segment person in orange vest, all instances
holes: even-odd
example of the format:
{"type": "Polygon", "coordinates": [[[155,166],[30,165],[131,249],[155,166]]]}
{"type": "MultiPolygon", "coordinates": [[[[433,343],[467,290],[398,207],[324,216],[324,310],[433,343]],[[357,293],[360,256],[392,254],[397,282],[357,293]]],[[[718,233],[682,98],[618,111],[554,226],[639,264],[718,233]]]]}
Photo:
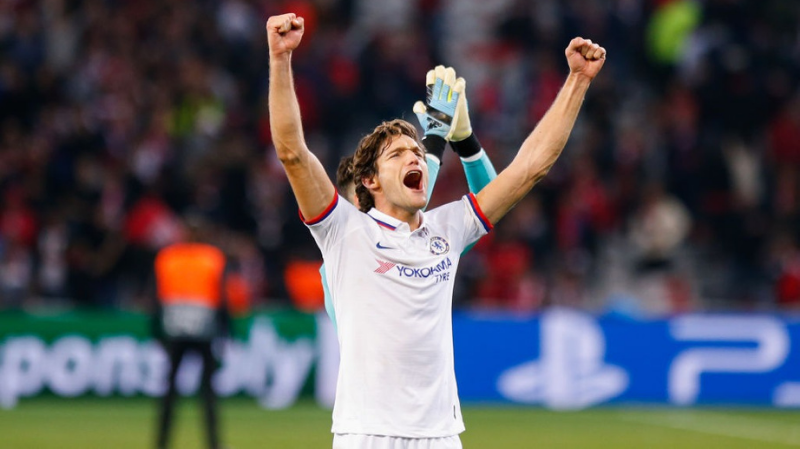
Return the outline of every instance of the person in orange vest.
{"type": "Polygon", "coordinates": [[[219,449],[217,398],[212,386],[212,377],[217,367],[217,361],[211,347],[214,340],[227,334],[230,327],[227,311],[226,284],[226,256],[219,248],[204,242],[204,227],[201,219],[193,217],[185,219],[188,237],[185,241],[169,245],[158,252],[154,263],[156,295],[158,302],[156,317],[156,330],[170,361],[170,366],[167,391],[160,401],[157,441],[157,449],[167,449],[177,393],[176,379],[181,360],[190,352],[198,352],[202,360],[200,391],[203,401],[207,441],[209,449],[219,449]]]}

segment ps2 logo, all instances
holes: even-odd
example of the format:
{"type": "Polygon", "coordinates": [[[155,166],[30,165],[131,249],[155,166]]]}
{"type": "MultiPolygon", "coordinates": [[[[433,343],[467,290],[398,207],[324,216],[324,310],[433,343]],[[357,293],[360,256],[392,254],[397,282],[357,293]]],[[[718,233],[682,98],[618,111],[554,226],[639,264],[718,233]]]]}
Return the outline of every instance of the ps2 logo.
{"type": "Polygon", "coordinates": [[[705,373],[765,373],[780,367],[785,361],[790,349],[790,340],[784,325],[780,320],[765,316],[710,316],[690,315],[670,321],[670,332],[675,341],[700,343],[702,346],[690,348],[682,351],[674,359],[668,372],[668,393],[670,402],[677,405],[690,405],[696,402],[701,391],[701,375],[705,373]]]}

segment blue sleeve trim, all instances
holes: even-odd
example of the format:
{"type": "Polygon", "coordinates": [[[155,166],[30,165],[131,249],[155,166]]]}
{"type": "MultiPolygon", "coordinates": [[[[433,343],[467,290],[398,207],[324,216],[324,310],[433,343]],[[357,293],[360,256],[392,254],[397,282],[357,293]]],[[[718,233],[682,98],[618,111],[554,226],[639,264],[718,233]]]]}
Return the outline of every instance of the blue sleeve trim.
{"type": "Polygon", "coordinates": [[[493,229],[493,225],[484,214],[480,207],[474,194],[469,192],[468,199],[470,204],[475,214],[483,226],[487,233],[493,229]]]}

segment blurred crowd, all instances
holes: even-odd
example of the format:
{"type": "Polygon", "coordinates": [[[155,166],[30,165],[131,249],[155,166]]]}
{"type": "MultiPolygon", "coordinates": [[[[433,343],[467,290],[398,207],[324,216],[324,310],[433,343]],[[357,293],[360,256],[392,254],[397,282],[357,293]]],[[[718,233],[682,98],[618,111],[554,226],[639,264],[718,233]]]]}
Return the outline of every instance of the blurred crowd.
{"type": "MultiPolygon", "coordinates": [[[[256,307],[293,306],[309,311],[322,305],[318,281],[319,253],[297,214],[296,205],[272,148],[267,111],[268,57],[263,24],[270,15],[291,11],[306,18],[307,32],[293,59],[307,142],[333,175],[338,160],[381,120],[402,117],[416,123],[410,107],[424,95],[424,73],[436,64],[452,65],[465,78],[474,130],[500,172],[550,105],[567,74],[563,50],[574,35],[589,38],[608,49],[607,65],[590,90],[572,136],[561,158],[545,180],[461,261],[455,307],[522,312],[558,305],[644,317],[695,310],[780,310],[800,303],[800,3],[788,0],[527,0],[194,0],[4,0],[0,2],[0,308],[82,306],[132,310],[147,308],[154,252],[181,237],[181,216],[199,213],[214,225],[216,242],[230,255],[234,270],[246,281],[256,307]]],[[[431,207],[459,198],[467,189],[460,163],[452,151],[445,158],[431,207]]]]}

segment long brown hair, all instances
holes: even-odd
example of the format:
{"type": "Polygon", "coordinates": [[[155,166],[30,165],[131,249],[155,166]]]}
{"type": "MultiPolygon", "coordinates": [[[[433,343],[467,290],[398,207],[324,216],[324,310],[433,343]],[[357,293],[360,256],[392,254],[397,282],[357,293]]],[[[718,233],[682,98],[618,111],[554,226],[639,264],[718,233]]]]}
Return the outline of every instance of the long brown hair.
{"type": "Polygon", "coordinates": [[[372,132],[361,139],[353,157],[353,176],[356,187],[356,193],[361,212],[368,212],[374,205],[374,199],[370,191],[363,185],[362,180],[373,176],[377,173],[377,160],[390,143],[394,137],[405,135],[410,137],[423,147],[419,141],[416,128],[410,123],[401,119],[390,120],[377,126],[372,132]]]}

